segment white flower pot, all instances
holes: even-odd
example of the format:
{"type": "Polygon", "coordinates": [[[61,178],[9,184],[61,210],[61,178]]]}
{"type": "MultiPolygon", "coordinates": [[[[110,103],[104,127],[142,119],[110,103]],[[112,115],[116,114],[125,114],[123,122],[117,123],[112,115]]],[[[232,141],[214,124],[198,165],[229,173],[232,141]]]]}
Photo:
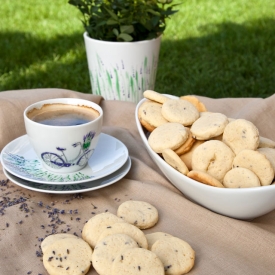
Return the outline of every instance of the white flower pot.
{"type": "Polygon", "coordinates": [[[143,92],[146,90],[154,90],[161,41],[161,37],[155,39],[137,42],[113,42],[91,39],[85,31],[84,37],[92,90],[93,94],[101,95],[107,100],[118,100],[129,101],[137,103],[143,98],[143,92]]]}

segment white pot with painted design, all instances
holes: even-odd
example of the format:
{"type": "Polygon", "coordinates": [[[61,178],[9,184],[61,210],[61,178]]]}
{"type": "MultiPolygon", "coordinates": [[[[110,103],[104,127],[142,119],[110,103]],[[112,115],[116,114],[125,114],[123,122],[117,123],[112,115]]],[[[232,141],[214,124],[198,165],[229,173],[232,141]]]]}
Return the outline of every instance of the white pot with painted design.
{"type": "Polygon", "coordinates": [[[116,100],[129,101],[137,103],[143,98],[143,92],[146,90],[154,90],[157,71],[158,62],[161,40],[161,36],[155,39],[135,42],[114,42],[91,39],[85,31],[84,38],[86,51],[91,84],[93,94],[101,95],[107,100],[116,100]]]}

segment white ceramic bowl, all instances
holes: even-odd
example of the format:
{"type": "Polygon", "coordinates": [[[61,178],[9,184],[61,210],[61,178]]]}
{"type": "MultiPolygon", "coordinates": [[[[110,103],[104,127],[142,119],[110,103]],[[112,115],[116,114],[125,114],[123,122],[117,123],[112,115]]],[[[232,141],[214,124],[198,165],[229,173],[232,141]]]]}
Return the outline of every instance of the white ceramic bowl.
{"type": "Polygon", "coordinates": [[[275,209],[275,184],[269,186],[265,186],[249,188],[236,189],[230,188],[219,188],[206,185],[187,177],[176,170],[169,165],[156,153],[152,150],[148,143],[145,131],[138,119],[138,110],[140,106],[147,99],[142,99],[136,106],[135,116],[136,124],[142,140],[151,158],[171,183],[183,193],[187,198],[212,211],[232,218],[248,220],[261,216],[275,209]]]}

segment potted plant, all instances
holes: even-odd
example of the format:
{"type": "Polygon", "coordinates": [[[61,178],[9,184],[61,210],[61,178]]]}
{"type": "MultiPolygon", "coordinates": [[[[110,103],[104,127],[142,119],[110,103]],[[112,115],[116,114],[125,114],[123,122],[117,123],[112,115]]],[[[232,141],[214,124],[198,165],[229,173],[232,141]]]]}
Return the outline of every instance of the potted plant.
{"type": "Polygon", "coordinates": [[[93,93],[102,95],[105,99],[122,100],[137,102],[141,99],[144,90],[154,89],[161,39],[163,33],[166,27],[166,20],[178,11],[174,9],[176,5],[171,3],[174,0],[116,0],[112,1],[106,0],[69,0],[69,4],[77,7],[83,16],[82,22],[85,30],[84,37],[91,83],[93,93]]]}

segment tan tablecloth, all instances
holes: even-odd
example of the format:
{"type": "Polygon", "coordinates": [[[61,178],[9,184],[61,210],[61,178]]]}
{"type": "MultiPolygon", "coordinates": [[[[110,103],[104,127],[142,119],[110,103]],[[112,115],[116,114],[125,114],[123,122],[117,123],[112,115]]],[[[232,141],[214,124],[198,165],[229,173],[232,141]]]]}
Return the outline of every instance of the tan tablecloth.
{"type": "MultiPolygon", "coordinates": [[[[230,218],[214,213],[189,201],[175,188],[168,181],[152,161],[143,146],[136,127],[134,118],[135,104],[117,101],[106,101],[97,96],[78,93],[72,91],[56,89],[41,89],[37,90],[0,92],[0,150],[10,141],[26,133],[25,132],[22,113],[25,107],[31,103],[43,99],[55,97],[79,97],[89,99],[101,104],[104,111],[104,125],[103,132],[118,138],[128,147],[132,163],[131,169],[124,179],[108,187],[95,191],[74,195],[59,195],[34,192],[20,187],[11,182],[7,183],[0,164],[0,245],[1,249],[0,266],[0,275],[47,274],[43,266],[40,247],[41,239],[52,232],[65,232],[74,233],[80,236],[84,223],[96,213],[107,211],[115,214],[118,207],[122,202],[129,199],[142,200],[152,203],[159,211],[160,218],[158,224],[145,232],[164,231],[187,241],[194,249],[196,253],[195,266],[189,274],[203,275],[208,274],[214,275],[275,274],[275,211],[251,221],[243,221],[230,218]]],[[[236,99],[219,99],[201,98],[209,110],[221,112],[231,117],[248,119],[256,124],[262,136],[275,140],[275,96],[265,99],[248,98],[236,99]]],[[[88,274],[97,274],[93,268],[88,274]]]]}

